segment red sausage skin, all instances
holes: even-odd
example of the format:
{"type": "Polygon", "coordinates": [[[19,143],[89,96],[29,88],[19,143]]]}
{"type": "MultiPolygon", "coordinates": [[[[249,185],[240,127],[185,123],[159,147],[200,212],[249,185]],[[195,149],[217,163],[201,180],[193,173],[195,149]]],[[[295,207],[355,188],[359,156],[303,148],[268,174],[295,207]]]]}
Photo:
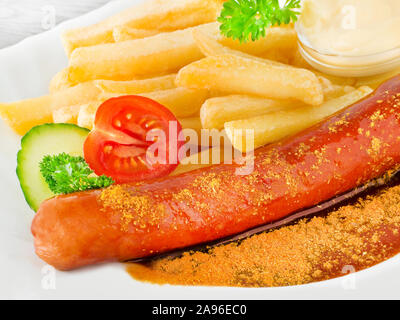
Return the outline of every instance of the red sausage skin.
{"type": "Polygon", "coordinates": [[[235,174],[237,166],[220,165],[191,172],[175,177],[169,177],[141,184],[118,186],[113,189],[93,191],[57,197],[43,203],[33,222],[32,231],[35,238],[35,246],[38,256],[48,263],[61,270],[68,270],[88,265],[110,261],[122,261],[151,255],[210,241],[238,233],[281,218],[301,209],[313,206],[356,187],[382,175],[400,164],[400,75],[383,85],[370,96],[316,126],[276,144],[261,148],[255,152],[254,171],[248,175],[242,176],[235,174]],[[111,190],[123,192],[125,196],[113,198],[111,190]]]}

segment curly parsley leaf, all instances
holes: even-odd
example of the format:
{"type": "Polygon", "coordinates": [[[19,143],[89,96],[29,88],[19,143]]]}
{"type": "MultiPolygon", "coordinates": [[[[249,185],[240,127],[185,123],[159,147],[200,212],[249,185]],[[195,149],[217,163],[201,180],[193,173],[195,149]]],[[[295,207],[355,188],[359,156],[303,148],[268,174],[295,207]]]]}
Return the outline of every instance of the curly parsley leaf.
{"type": "Polygon", "coordinates": [[[86,163],[83,157],[74,157],[64,153],[53,156],[45,156],[40,164],[40,170],[51,191],[56,194],[67,194],[82,191],[107,187],[115,182],[110,178],[105,176],[96,176],[86,163]]]}
{"type": "Polygon", "coordinates": [[[265,30],[272,26],[291,23],[297,21],[298,17],[300,13],[298,9],[301,7],[300,0],[287,0],[284,6],[280,8],[279,0],[228,0],[224,5],[218,20],[221,24],[220,29],[222,34],[228,38],[237,39],[241,42],[246,42],[250,40],[254,41],[265,36],[265,30]]]}

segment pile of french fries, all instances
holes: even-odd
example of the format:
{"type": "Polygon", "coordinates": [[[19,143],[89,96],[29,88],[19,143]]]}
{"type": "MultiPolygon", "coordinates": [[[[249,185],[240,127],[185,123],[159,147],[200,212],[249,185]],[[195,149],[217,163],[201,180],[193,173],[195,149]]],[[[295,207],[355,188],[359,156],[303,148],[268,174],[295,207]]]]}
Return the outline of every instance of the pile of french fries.
{"type": "Polygon", "coordinates": [[[387,74],[361,79],[336,77],[322,74],[312,69],[302,58],[297,48],[297,37],[293,25],[273,27],[266,30],[266,36],[260,40],[243,43],[223,37],[220,33],[217,19],[224,0],[152,0],[116,15],[95,25],[68,31],[63,36],[63,41],[70,65],[54,76],[49,87],[49,95],[17,102],[0,104],[0,116],[21,136],[34,126],[49,122],[62,123],[73,123],[92,129],[97,109],[105,100],[123,95],[143,95],[159,102],[171,110],[182,123],[183,127],[199,132],[202,128],[223,130],[235,148],[243,152],[250,149],[244,141],[246,129],[254,130],[254,148],[274,142],[309,127],[366,96],[381,83],[400,71],[396,70],[387,74]]]}

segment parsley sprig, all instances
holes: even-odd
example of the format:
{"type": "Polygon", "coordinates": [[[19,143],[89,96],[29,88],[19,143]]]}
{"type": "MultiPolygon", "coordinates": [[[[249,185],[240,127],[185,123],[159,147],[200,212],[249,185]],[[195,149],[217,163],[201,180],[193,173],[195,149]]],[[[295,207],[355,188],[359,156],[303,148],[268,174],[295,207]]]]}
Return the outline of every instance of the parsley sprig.
{"type": "Polygon", "coordinates": [[[246,42],[250,40],[254,41],[266,35],[265,30],[270,27],[275,25],[288,24],[297,20],[300,13],[298,9],[301,7],[300,0],[287,0],[284,6],[280,7],[278,0],[228,0],[224,5],[218,20],[221,24],[220,29],[222,34],[233,39],[237,39],[241,42],[246,42]]]}
{"type": "Polygon", "coordinates": [[[86,163],[83,157],[74,157],[65,153],[54,156],[48,156],[44,157],[40,164],[40,170],[51,191],[56,194],[67,194],[82,191],[107,187],[115,182],[110,178],[105,176],[95,176],[93,172],[86,163]]]}

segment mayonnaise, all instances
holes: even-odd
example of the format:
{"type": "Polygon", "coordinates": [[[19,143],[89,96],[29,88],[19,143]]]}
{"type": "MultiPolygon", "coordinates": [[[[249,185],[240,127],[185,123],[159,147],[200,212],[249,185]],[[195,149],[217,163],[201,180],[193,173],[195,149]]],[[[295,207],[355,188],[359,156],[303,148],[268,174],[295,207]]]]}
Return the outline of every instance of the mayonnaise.
{"type": "Polygon", "coordinates": [[[299,30],[310,46],[321,53],[351,56],[369,55],[386,51],[400,46],[400,0],[305,0],[303,6],[303,11],[298,24],[299,30]]]}
{"type": "MultiPolygon", "coordinates": [[[[353,65],[361,69],[363,65],[386,64],[385,70],[392,66],[393,59],[400,58],[398,50],[400,50],[400,0],[303,0],[303,6],[302,13],[296,26],[300,42],[306,52],[306,60],[321,60],[328,68],[331,63],[340,67],[353,65]],[[313,51],[318,55],[313,58],[313,51]],[[311,58],[307,57],[310,53],[311,58]]],[[[365,68],[361,75],[368,75],[385,71],[378,67],[367,71],[365,68]]],[[[336,71],[329,73],[343,74],[344,70],[336,71]]]]}

